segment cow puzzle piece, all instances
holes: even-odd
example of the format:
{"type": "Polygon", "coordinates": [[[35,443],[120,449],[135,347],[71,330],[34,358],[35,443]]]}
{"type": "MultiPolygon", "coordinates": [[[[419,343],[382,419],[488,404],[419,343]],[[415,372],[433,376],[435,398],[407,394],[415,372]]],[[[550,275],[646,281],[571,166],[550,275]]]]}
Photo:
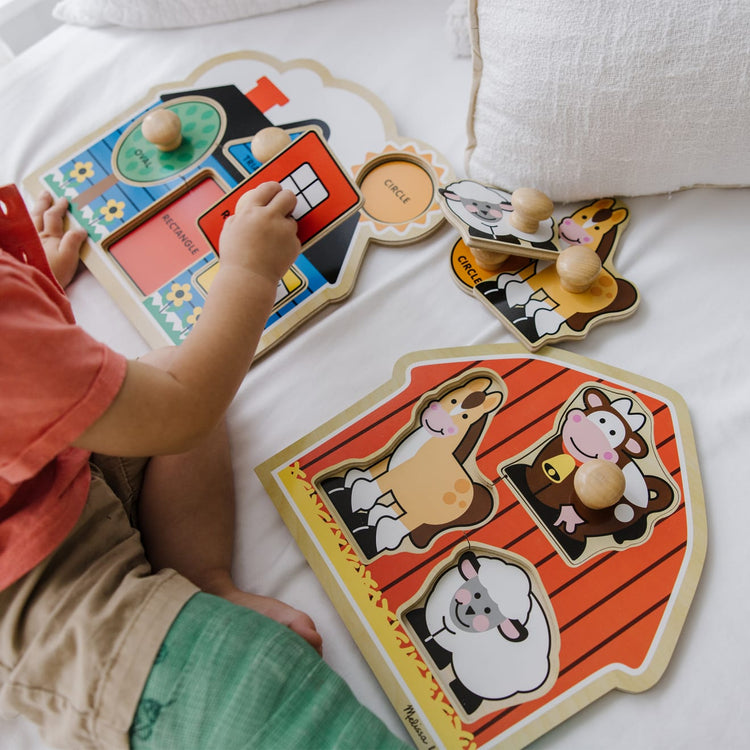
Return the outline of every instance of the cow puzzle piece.
{"type": "Polygon", "coordinates": [[[655,523],[672,509],[679,498],[679,491],[661,461],[654,442],[651,412],[633,394],[603,388],[594,383],[582,385],[558,413],[555,427],[527,452],[504,463],[498,469],[519,498],[540,521],[540,526],[574,565],[606,549],[620,549],[632,543],[639,543],[648,536],[655,523]],[[584,500],[575,482],[579,473],[597,461],[617,468],[623,476],[622,491],[600,506],[584,500]]]}

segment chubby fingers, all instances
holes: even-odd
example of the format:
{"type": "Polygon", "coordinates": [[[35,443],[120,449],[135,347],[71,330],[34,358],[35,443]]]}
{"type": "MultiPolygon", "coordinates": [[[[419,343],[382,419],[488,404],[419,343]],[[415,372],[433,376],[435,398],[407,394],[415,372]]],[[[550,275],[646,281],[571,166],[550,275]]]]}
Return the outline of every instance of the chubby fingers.
{"type": "Polygon", "coordinates": [[[290,216],[296,207],[297,205],[297,197],[289,190],[283,189],[275,195],[269,205],[277,210],[284,216],[290,216]]]}
{"type": "Polygon", "coordinates": [[[61,237],[57,253],[63,256],[68,256],[78,258],[88,235],[82,228],[76,227],[64,233],[61,237]]]}
{"type": "Polygon", "coordinates": [[[255,207],[269,206],[285,215],[291,214],[296,205],[296,198],[293,193],[284,189],[278,182],[266,182],[243,194],[239,199],[235,208],[235,213],[239,213],[255,207]]]}
{"type": "Polygon", "coordinates": [[[291,630],[299,635],[303,638],[315,649],[319,656],[322,656],[323,648],[323,641],[322,637],[318,632],[311,618],[305,614],[300,612],[288,625],[291,630]]]}
{"type": "Polygon", "coordinates": [[[275,195],[279,193],[282,189],[281,185],[276,182],[267,182],[262,184],[255,188],[244,193],[238,200],[235,209],[235,214],[255,207],[260,207],[268,205],[275,195]]]}
{"type": "Polygon", "coordinates": [[[38,232],[43,231],[44,221],[44,213],[52,206],[54,201],[52,196],[49,192],[45,190],[34,203],[29,211],[35,227],[38,232]]]}
{"type": "Polygon", "coordinates": [[[54,199],[48,191],[44,191],[37,200],[32,207],[30,213],[35,227],[40,234],[56,237],[61,237],[64,232],[64,219],[68,206],[68,201],[63,197],[54,199]]]}

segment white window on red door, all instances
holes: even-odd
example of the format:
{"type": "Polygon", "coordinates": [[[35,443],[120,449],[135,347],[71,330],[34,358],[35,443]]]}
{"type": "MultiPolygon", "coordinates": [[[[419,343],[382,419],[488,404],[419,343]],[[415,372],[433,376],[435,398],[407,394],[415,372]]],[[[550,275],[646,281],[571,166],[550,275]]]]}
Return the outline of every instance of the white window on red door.
{"type": "Polygon", "coordinates": [[[306,162],[296,169],[287,177],[281,181],[282,187],[291,191],[297,196],[297,203],[292,215],[294,219],[298,220],[325,200],[330,195],[310,164],[306,162]]]}

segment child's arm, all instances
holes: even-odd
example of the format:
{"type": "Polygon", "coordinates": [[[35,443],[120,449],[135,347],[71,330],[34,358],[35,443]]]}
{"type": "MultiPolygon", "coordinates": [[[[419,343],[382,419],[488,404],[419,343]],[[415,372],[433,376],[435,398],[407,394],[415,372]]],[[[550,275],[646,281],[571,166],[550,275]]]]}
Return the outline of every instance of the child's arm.
{"type": "Polygon", "coordinates": [[[234,217],[227,220],[220,242],[221,261],[201,316],[186,340],[169,355],[155,354],[140,361],[131,361],[121,390],[106,412],[80,436],[74,445],[94,451],[116,455],[151,455],[183,452],[197,443],[219,422],[246,374],[275,300],[277,283],[301,251],[295,221],[289,216],[296,204],[295,196],[275,183],[267,183],[244,195],[237,204],[234,217]]]}

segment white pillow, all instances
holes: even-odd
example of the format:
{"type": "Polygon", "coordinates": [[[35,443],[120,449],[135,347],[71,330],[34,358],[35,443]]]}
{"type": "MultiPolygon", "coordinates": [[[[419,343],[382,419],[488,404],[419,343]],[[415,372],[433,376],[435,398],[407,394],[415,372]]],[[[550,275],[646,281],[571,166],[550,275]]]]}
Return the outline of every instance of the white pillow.
{"type": "Polygon", "coordinates": [[[321,0],[223,0],[219,2],[208,0],[60,0],[53,9],[53,16],[62,22],[94,27],[108,25],[116,25],[148,29],[158,29],[196,26],[229,21],[249,16],[264,14],[297,6],[310,4],[321,0]]]}
{"type": "Polygon", "coordinates": [[[537,187],[558,202],[607,196],[653,194],[706,185],[733,186],[750,185],[750,2],[744,0],[477,0],[470,0],[474,77],[466,168],[471,178],[509,190],[522,186],[537,187]]]}

